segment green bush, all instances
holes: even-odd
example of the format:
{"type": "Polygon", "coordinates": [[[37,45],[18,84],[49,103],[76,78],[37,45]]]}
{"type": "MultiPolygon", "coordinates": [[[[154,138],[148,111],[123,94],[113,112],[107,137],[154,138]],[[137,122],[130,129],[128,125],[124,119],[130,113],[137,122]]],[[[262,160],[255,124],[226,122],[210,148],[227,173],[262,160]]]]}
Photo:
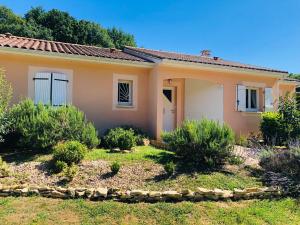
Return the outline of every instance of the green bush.
{"type": "Polygon", "coordinates": [[[228,164],[235,165],[240,165],[244,163],[245,161],[245,159],[243,157],[235,155],[234,155],[230,157],[228,161],[230,163],[228,164]]]}
{"type": "Polygon", "coordinates": [[[7,117],[7,112],[8,108],[12,95],[12,88],[10,84],[7,80],[5,76],[4,72],[1,68],[0,71],[0,142],[2,142],[4,141],[4,137],[9,131],[9,125],[10,125],[9,121],[7,117]]]}
{"type": "Polygon", "coordinates": [[[136,146],[136,137],[133,130],[131,129],[126,130],[120,127],[116,128],[115,128],[108,130],[107,134],[104,136],[104,140],[107,147],[112,149],[113,148],[119,148],[123,150],[129,150],[133,147],[136,146]]]}
{"type": "Polygon", "coordinates": [[[262,131],[263,137],[264,139],[267,144],[278,145],[280,145],[283,141],[283,131],[281,122],[282,118],[280,113],[276,112],[266,112],[262,114],[262,115],[260,127],[261,133],[262,131]]]}
{"type": "Polygon", "coordinates": [[[72,181],[77,174],[78,174],[79,170],[78,166],[72,163],[71,165],[64,168],[63,170],[63,174],[68,181],[72,181]]]}
{"type": "Polygon", "coordinates": [[[64,169],[68,167],[68,164],[65,162],[58,160],[54,162],[54,167],[53,169],[55,173],[59,173],[63,171],[64,169]]]}
{"type": "Polygon", "coordinates": [[[280,98],[278,109],[278,112],[273,112],[263,113],[260,127],[265,141],[267,144],[278,145],[288,145],[292,141],[298,140],[300,137],[300,112],[297,108],[295,95],[288,94],[285,96],[280,98]]]}
{"type": "Polygon", "coordinates": [[[205,119],[200,121],[185,121],[181,127],[171,132],[165,133],[164,132],[162,136],[163,140],[167,145],[170,150],[175,152],[178,157],[184,160],[195,163],[198,166],[213,167],[217,167],[222,165],[228,160],[232,153],[233,147],[235,140],[233,131],[226,125],[221,125],[217,122],[205,119]]]}
{"type": "Polygon", "coordinates": [[[144,145],[144,139],[149,139],[149,136],[141,129],[137,127],[130,125],[122,125],[121,128],[123,128],[125,130],[131,130],[133,131],[135,136],[136,136],[136,143],[139,147],[140,146],[144,145]]]}
{"type": "Polygon", "coordinates": [[[176,165],[172,162],[169,162],[165,164],[164,167],[165,172],[169,175],[169,176],[174,174],[175,169],[176,165]]]}
{"type": "Polygon", "coordinates": [[[6,177],[10,175],[10,169],[8,165],[4,160],[3,162],[1,155],[0,157],[0,178],[2,177],[6,177]]]}
{"type": "Polygon", "coordinates": [[[292,148],[292,149],[276,151],[272,150],[266,150],[263,152],[261,154],[259,163],[262,168],[267,171],[271,171],[276,173],[280,173],[287,176],[294,178],[298,180],[300,179],[300,148],[292,148]]]}
{"type": "Polygon", "coordinates": [[[27,99],[12,107],[10,111],[9,116],[12,125],[11,126],[12,134],[16,137],[18,145],[25,148],[42,149],[50,148],[61,141],[75,140],[85,144],[90,148],[96,147],[99,143],[96,130],[91,123],[87,122],[83,113],[73,106],[52,107],[39,104],[36,106],[32,101],[27,99]]]}
{"type": "Polygon", "coordinates": [[[119,171],[121,167],[120,163],[115,161],[115,162],[112,163],[110,167],[111,171],[113,174],[117,174],[119,171]]]}
{"type": "Polygon", "coordinates": [[[80,162],[84,157],[87,152],[87,147],[79,142],[77,141],[69,141],[62,143],[58,143],[53,149],[53,158],[55,162],[59,161],[64,162],[69,166],[74,163],[76,164],[80,162]]]}

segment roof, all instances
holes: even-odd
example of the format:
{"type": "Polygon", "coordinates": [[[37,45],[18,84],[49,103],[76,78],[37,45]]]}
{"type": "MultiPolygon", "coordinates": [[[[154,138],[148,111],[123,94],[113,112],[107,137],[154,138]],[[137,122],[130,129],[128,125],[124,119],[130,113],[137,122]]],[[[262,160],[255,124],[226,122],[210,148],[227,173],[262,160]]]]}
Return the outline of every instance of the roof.
{"type": "Polygon", "coordinates": [[[181,61],[199,63],[203,64],[207,64],[223,66],[239,68],[255,70],[271,72],[282,73],[289,73],[286,71],[279,70],[263,67],[257,66],[230,61],[221,59],[222,58],[216,57],[211,57],[196,55],[192,55],[173,52],[171,52],[156,50],[126,46],[125,50],[126,49],[132,50],[145,56],[155,57],[155,58],[181,61]]]}
{"type": "Polygon", "coordinates": [[[152,59],[155,58],[161,60],[165,59],[186,62],[191,62],[195,63],[206,64],[229,67],[246,69],[278,73],[283,73],[287,74],[288,72],[279,70],[246,64],[224,60],[218,57],[212,57],[171,52],[126,46],[123,51],[112,48],[104,48],[93,46],[83,45],[53,41],[32,38],[15,36],[8,33],[4,34],[0,34],[0,47],[9,48],[21,49],[38,52],[45,52],[60,53],[69,55],[92,56],[92,57],[107,58],[122,60],[133,61],[138,63],[141,62],[150,62],[148,63],[156,62],[152,59]]]}
{"type": "Polygon", "coordinates": [[[104,48],[99,48],[101,47],[83,45],[67,43],[30,38],[14,36],[9,34],[0,34],[0,46],[3,47],[23,49],[31,50],[36,51],[47,52],[62,53],[72,55],[77,55],[99,57],[126,60],[144,62],[149,62],[144,59],[124,52],[116,49],[104,48]]]}

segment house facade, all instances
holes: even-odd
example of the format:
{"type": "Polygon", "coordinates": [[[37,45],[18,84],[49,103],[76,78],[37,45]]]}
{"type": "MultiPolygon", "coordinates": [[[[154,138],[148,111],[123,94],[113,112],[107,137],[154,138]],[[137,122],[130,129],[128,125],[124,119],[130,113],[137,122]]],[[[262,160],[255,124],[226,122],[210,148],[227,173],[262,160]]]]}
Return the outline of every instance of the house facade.
{"type": "Polygon", "coordinates": [[[158,138],[163,130],[169,131],[177,127],[186,119],[196,119],[207,118],[227,123],[238,134],[246,134],[259,131],[260,112],[277,110],[279,96],[289,92],[295,92],[296,82],[286,79],[288,72],[228,61],[217,57],[212,57],[206,52],[199,56],[152,50],[143,48],[125,47],[122,51],[114,49],[103,48],[20,37],[13,36],[9,34],[2,34],[0,38],[0,67],[5,71],[7,78],[12,84],[14,90],[13,103],[25,98],[31,98],[36,103],[40,102],[56,106],[68,104],[73,104],[85,112],[89,120],[93,122],[100,133],[111,127],[127,124],[139,127],[150,133],[153,137],[158,138]]]}

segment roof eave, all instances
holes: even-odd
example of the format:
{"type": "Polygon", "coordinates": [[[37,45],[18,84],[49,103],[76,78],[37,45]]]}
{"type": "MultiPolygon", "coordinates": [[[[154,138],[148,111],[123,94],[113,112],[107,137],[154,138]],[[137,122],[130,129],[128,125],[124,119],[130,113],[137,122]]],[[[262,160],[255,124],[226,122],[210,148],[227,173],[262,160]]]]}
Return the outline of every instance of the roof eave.
{"type": "Polygon", "coordinates": [[[37,56],[41,57],[52,58],[59,58],[68,60],[99,63],[104,64],[109,64],[120,65],[137,67],[148,68],[152,68],[155,64],[151,62],[145,62],[130,60],[112,58],[104,57],[84,56],[82,55],[74,55],[62,53],[52,52],[33,50],[15,48],[1,47],[0,48],[0,53],[16,54],[21,55],[37,56]]]}
{"type": "Polygon", "coordinates": [[[213,70],[213,71],[228,72],[241,73],[250,75],[261,76],[273,77],[277,78],[281,78],[289,74],[286,72],[281,72],[269,71],[254,69],[236,67],[230,66],[209,64],[194,62],[183,61],[167,59],[163,59],[160,65],[164,65],[172,67],[189,68],[194,69],[213,70]]]}

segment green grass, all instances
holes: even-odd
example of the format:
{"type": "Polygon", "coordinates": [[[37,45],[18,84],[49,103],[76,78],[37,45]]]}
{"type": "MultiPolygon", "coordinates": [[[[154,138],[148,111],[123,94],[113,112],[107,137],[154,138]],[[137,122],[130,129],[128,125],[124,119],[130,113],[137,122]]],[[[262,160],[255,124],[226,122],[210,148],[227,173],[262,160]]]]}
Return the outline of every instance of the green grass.
{"type": "Polygon", "coordinates": [[[233,225],[237,224],[254,225],[268,224],[273,225],[280,225],[299,224],[300,218],[300,210],[298,201],[294,199],[286,199],[270,201],[268,200],[243,201],[239,202],[203,202],[195,203],[185,202],[173,204],[174,203],[163,203],[149,204],[145,203],[129,204],[108,201],[106,202],[93,202],[82,200],[60,200],[35,197],[29,198],[0,198],[0,218],[1,224],[41,224],[45,225],[50,224],[80,224],[84,225],[91,224],[107,224],[111,225],[120,224],[128,224],[132,225],[139,224],[149,224],[154,225],[159,224],[164,225],[175,224],[206,224],[218,224],[233,225]]]}
{"type": "Polygon", "coordinates": [[[110,153],[110,151],[106,149],[96,149],[91,151],[86,155],[85,159],[88,160],[98,160],[115,161],[124,162],[122,163],[128,162],[128,163],[132,162],[136,162],[141,161],[139,162],[148,161],[153,161],[161,163],[163,163],[169,160],[173,157],[174,153],[149,146],[138,146],[140,147],[136,147],[132,153],[110,153]]]}
{"type": "Polygon", "coordinates": [[[234,173],[214,172],[205,174],[201,173],[196,173],[192,176],[187,174],[182,174],[177,176],[173,178],[163,179],[159,179],[156,181],[152,181],[147,184],[146,187],[152,190],[156,190],[179,189],[189,189],[194,190],[198,187],[209,188],[217,188],[229,190],[233,190],[235,188],[259,187],[263,185],[258,178],[245,174],[245,170],[240,172],[234,173]]]}

